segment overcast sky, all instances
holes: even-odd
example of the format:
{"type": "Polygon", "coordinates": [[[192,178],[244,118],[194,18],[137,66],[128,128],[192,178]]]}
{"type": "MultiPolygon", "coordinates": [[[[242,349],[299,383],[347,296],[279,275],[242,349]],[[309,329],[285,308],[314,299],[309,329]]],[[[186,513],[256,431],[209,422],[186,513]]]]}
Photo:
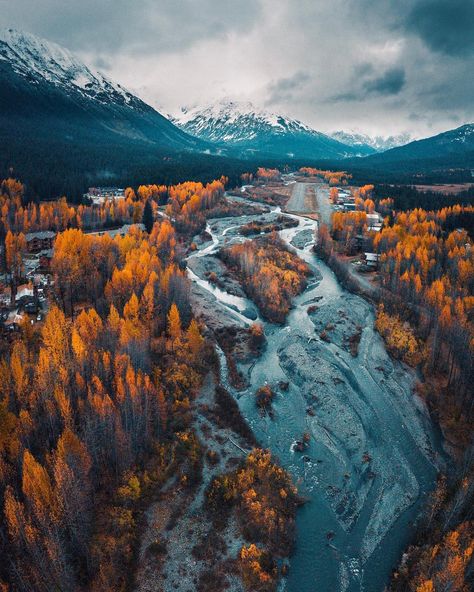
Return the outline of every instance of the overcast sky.
{"type": "Polygon", "coordinates": [[[213,102],[223,96],[252,101],[273,111],[296,117],[322,131],[356,129],[370,133],[388,134],[408,131],[415,136],[430,135],[474,120],[474,0],[0,0],[0,24],[25,30],[57,42],[72,50],[87,63],[136,92],[153,105],[173,113],[181,106],[213,102]]]}

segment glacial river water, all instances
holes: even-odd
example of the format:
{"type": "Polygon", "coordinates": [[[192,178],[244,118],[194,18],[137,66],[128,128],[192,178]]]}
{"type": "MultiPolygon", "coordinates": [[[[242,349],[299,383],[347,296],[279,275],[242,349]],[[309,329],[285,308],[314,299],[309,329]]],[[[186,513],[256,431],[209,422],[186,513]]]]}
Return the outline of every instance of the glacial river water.
{"type": "MultiPolygon", "coordinates": [[[[311,252],[316,222],[301,216],[292,215],[299,223],[298,227],[281,231],[280,235],[310,266],[314,275],[305,291],[297,297],[284,327],[263,321],[267,342],[265,351],[248,370],[249,389],[238,393],[227,382],[225,359],[222,355],[222,379],[238,401],[240,408],[262,446],[270,448],[297,483],[301,494],[309,500],[298,512],[296,546],[290,561],[289,575],[282,583],[282,589],[291,592],[382,592],[414,530],[414,524],[435,484],[437,469],[443,461],[440,443],[422,403],[413,393],[415,373],[389,357],[379,335],[373,330],[374,310],[368,302],[343,290],[332,271],[311,252]],[[274,417],[261,416],[255,405],[254,390],[266,383],[275,386],[278,394],[274,402],[274,417]],[[294,450],[294,443],[304,432],[311,434],[310,446],[302,453],[294,450]],[[361,331],[358,356],[352,357],[347,340],[357,331],[361,331]],[[318,336],[328,326],[329,342],[318,336]],[[287,390],[278,387],[279,380],[290,384],[287,390]],[[317,310],[307,312],[312,304],[317,310]]],[[[231,312],[239,325],[251,323],[246,311],[253,306],[246,298],[233,296],[215,287],[189,270],[190,279],[209,291],[231,312]]],[[[190,257],[205,257],[213,254],[225,241],[244,240],[236,234],[235,219],[209,221],[212,243],[190,257]]]]}

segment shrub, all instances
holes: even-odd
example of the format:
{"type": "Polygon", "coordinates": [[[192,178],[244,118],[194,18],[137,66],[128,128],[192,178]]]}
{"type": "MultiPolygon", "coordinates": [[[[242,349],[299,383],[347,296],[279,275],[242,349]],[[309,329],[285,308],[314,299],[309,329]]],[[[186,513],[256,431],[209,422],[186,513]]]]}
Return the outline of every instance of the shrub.
{"type": "Polygon", "coordinates": [[[269,385],[264,385],[257,390],[255,394],[256,401],[256,405],[263,411],[270,412],[273,399],[274,399],[275,394],[272,389],[269,385]]]}

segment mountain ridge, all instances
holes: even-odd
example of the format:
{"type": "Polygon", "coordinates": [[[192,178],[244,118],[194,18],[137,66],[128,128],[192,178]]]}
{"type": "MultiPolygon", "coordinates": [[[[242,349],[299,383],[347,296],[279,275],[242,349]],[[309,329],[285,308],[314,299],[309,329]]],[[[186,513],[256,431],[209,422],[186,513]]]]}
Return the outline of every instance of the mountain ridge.
{"type": "Polygon", "coordinates": [[[369,156],[365,160],[369,163],[388,163],[408,161],[419,161],[432,158],[436,159],[458,157],[465,158],[469,161],[474,161],[474,123],[467,123],[453,129],[442,132],[433,136],[412,141],[405,145],[393,148],[384,152],[369,156]]]}
{"type": "Polygon", "coordinates": [[[0,33],[0,174],[4,176],[13,174],[29,185],[32,195],[51,199],[66,194],[72,199],[79,200],[87,187],[93,184],[130,183],[147,179],[154,180],[159,176],[169,182],[183,181],[183,171],[187,171],[186,177],[197,174],[198,169],[209,181],[212,174],[223,173],[218,168],[232,171],[235,163],[217,166],[214,146],[188,134],[128,90],[88,67],[66,49],[36,36],[11,29],[5,29],[0,33]]]}
{"type": "Polygon", "coordinates": [[[34,133],[34,115],[41,115],[57,122],[59,126],[72,128],[80,119],[83,126],[88,126],[95,132],[116,135],[115,140],[129,139],[147,142],[169,149],[205,151],[209,146],[183,132],[150,106],[119,84],[115,83],[102,74],[89,68],[65,48],[30,34],[11,29],[3,29],[0,33],[0,77],[2,84],[0,91],[0,105],[3,117],[8,114],[20,120],[27,117],[34,133]],[[63,115],[69,115],[70,121],[59,121],[63,115]]]}
{"type": "Polygon", "coordinates": [[[359,131],[351,130],[346,131],[342,130],[330,132],[329,136],[341,142],[351,146],[360,146],[368,149],[372,149],[372,153],[383,152],[392,148],[404,145],[412,141],[413,139],[410,134],[406,133],[386,136],[378,135],[372,136],[359,131]]]}
{"type": "Polygon", "coordinates": [[[183,108],[181,112],[173,121],[184,130],[201,139],[236,150],[247,156],[256,154],[295,158],[307,157],[312,158],[343,158],[362,155],[360,148],[349,146],[295,119],[256,107],[250,102],[224,99],[203,107],[183,108]]]}

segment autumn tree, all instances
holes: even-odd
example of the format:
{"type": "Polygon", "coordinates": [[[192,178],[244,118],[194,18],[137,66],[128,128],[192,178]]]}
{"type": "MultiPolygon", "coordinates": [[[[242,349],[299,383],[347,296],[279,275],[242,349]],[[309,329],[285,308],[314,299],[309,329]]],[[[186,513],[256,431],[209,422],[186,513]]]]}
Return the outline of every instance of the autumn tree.
{"type": "Polygon", "coordinates": [[[204,340],[199,329],[199,327],[195,319],[192,320],[186,332],[186,340],[193,360],[197,362],[200,361],[200,357],[203,347],[204,340]]]}
{"type": "Polygon", "coordinates": [[[176,345],[179,340],[180,340],[182,332],[181,321],[179,311],[175,303],[173,303],[170,308],[168,315],[168,333],[170,337],[172,344],[176,345]]]}
{"type": "Polygon", "coordinates": [[[85,445],[68,427],[60,437],[52,461],[52,469],[54,476],[57,500],[62,522],[65,526],[72,553],[81,552],[83,556],[87,555],[92,520],[91,485],[90,473],[92,466],[92,461],[85,445]]]}

